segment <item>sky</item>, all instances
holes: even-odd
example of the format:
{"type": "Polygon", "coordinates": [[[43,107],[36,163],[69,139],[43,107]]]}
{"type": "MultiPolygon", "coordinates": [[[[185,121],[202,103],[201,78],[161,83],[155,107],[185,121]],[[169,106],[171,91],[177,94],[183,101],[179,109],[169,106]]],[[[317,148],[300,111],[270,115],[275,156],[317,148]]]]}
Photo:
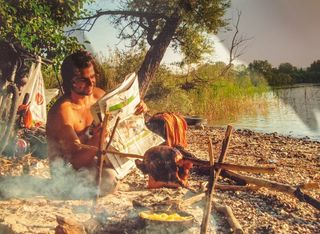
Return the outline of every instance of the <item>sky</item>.
{"type": "MultiPolygon", "coordinates": [[[[228,18],[236,14],[236,8],[242,12],[240,26],[240,30],[243,34],[253,38],[250,42],[245,54],[240,58],[245,61],[251,61],[254,59],[265,59],[269,61],[274,65],[278,65],[283,62],[289,62],[296,66],[303,67],[309,66],[312,62],[320,58],[320,29],[319,25],[320,19],[320,0],[232,0],[232,8],[228,13],[228,18]]],[[[220,38],[230,38],[230,34],[219,34],[220,38]]],[[[226,45],[231,40],[226,40],[226,45]]]]}
{"type": "MultiPolygon", "coordinates": [[[[247,64],[254,60],[268,60],[273,66],[277,66],[281,63],[288,62],[298,67],[307,67],[314,61],[320,58],[320,29],[319,25],[320,19],[318,12],[320,8],[320,0],[232,0],[232,4],[225,17],[229,20],[231,29],[232,22],[236,22],[237,10],[241,11],[241,17],[239,26],[240,34],[247,38],[251,38],[246,45],[245,53],[240,57],[239,63],[247,64]]],[[[91,42],[91,49],[96,53],[108,56],[108,51],[116,48],[125,49],[124,43],[117,39],[117,31],[108,22],[106,18],[100,18],[91,31],[85,33],[85,37],[91,42]]],[[[228,49],[230,45],[233,33],[232,31],[225,32],[221,31],[218,35],[213,36],[215,53],[207,57],[211,60],[216,61],[228,61],[228,49]]],[[[168,64],[181,59],[180,55],[175,53],[171,50],[167,50],[163,61],[168,64]]],[[[102,9],[109,9],[114,6],[107,0],[99,0],[96,6],[102,9]]]]}

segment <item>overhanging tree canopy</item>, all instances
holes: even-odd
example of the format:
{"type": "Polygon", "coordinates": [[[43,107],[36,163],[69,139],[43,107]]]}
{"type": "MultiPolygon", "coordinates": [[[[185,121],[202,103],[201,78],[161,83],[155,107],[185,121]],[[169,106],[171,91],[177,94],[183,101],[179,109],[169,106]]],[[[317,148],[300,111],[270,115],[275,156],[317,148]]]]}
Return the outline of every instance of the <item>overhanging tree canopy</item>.
{"type": "Polygon", "coordinates": [[[85,3],[94,2],[91,0],[79,0],[75,1],[53,0],[0,0],[0,40],[8,40],[21,43],[28,50],[51,59],[61,60],[66,54],[80,47],[75,37],[67,37],[64,32],[65,26],[72,26],[77,19],[84,16],[85,12],[83,9],[85,3]]]}
{"type": "Polygon", "coordinates": [[[95,12],[89,17],[85,17],[82,26],[78,29],[85,30],[90,30],[98,18],[105,15],[111,16],[112,22],[120,31],[119,36],[123,39],[130,39],[132,46],[140,45],[146,41],[150,46],[141,67],[138,72],[140,86],[141,96],[144,96],[153,77],[160,64],[166,50],[171,43],[173,48],[183,53],[188,59],[195,60],[199,59],[203,53],[208,50],[209,44],[207,35],[211,33],[217,33],[218,29],[225,26],[226,22],[223,18],[225,11],[230,5],[230,0],[133,0],[119,0],[119,8],[114,10],[99,10],[95,12]]]}

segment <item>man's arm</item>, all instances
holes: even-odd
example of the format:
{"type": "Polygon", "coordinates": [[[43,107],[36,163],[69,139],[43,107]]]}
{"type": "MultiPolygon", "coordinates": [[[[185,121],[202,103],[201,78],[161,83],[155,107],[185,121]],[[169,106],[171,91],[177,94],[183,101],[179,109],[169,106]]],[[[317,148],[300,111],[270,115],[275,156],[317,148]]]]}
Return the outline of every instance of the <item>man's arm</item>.
{"type": "MultiPolygon", "coordinates": [[[[94,158],[98,151],[94,147],[90,148],[80,147],[85,142],[81,142],[74,129],[73,119],[73,115],[71,110],[67,107],[63,106],[60,110],[55,113],[49,113],[48,117],[47,126],[47,134],[48,138],[54,139],[60,146],[60,148],[65,159],[69,161],[76,170],[82,167],[87,167],[91,166],[95,163],[94,158]]],[[[99,141],[100,132],[98,128],[93,131],[93,136],[85,143],[89,145],[98,147],[99,141]]]]}

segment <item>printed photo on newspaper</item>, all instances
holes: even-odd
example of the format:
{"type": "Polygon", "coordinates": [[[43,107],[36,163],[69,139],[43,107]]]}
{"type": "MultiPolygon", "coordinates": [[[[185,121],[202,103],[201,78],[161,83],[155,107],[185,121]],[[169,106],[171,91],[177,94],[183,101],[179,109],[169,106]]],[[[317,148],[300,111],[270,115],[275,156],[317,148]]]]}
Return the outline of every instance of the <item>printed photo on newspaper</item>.
{"type": "MultiPolygon", "coordinates": [[[[145,151],[154,146],[161,144],[164,140],[159,136],[151,131],[145,126],[145,122],[143,114],[139,115],[134,115],[135,107],[139,104],[140,100],[138,79],[136,74],[132,73],[126,77],[124,81],[116,88],[99,99],[96,104],[92,106],[91,111],[95,122],[98,123],[102,121],[106,112],[109,112],[111,115],[109,123],[109,132],[111,132],[117,118],[120,117],[120,121],[118,125],[111,145],[116,149],[123,153],[127,153],[143,155],[145,151]]],[[[125,158],[112,154],[108,154],[107,156],[117,173],[117,177],[120,179],[129,173],[131,169],[135,166],[134,159],[125,158]]],[[[109,139],[109,135],[106,140],[107,142],[109,139]]]]}

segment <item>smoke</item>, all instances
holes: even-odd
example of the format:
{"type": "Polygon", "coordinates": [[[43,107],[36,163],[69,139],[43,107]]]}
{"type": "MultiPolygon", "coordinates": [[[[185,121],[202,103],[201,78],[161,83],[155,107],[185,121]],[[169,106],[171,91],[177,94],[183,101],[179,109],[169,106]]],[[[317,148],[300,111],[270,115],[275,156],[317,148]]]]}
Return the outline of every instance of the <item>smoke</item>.
{"type": "Polygon", "coordinates": [[[65,164],[62,160],[56,160],[52,165],[52,178],[46,178],[35,176],[26,175],[16,176],[4,176],[0,177],[0,197],[4,199],[15,198],[24,198],[40,196],[44,196],[49,198],[66,199],[86,199],[93,198],[97,192],[97,187],[95,184],[95,170],[89,170],[85,169],[76,171],[70,166],[65,164]]]}

